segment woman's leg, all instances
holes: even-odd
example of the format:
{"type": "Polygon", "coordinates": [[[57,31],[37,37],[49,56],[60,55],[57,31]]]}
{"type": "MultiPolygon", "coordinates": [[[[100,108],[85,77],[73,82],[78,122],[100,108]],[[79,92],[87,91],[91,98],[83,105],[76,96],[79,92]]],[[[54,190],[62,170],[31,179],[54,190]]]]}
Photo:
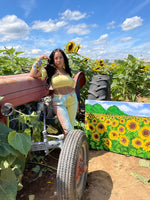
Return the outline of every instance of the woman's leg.
{"type": "Polygon", "coordinates": [[[74,125],[76,116],[78,103],[77,98],[75,93],[71,95],[70,94],[64,95],[58,95],[54,96],[53,100],[53,104],[54,110],[64,131],[65,135],[69,132],[69,131],[74,129],[74,125]]]}
{"type": "Polygon", "coordinates": [[[70,120],[67,109],[66,108],[66,98],[65,96],[67,95],[56,95],[58,96],[54,96],[53,101],[53,105],[54,111],[57,116],[60,123],[64,131],[64,134],[67,135],[67,133],[71,130],[73,130],[73,128],[70,122],[70,120]]]}
{"type": "Polygon", "coordinates": [[[68,113],[71,125],[72,125],[73,128],[74,126],[74,125],[76,117],[78,105],[78,101],[77,98],[76,93],[72,93],[74,94],[68,96],[67,99],[66,106],[68,113]]]}

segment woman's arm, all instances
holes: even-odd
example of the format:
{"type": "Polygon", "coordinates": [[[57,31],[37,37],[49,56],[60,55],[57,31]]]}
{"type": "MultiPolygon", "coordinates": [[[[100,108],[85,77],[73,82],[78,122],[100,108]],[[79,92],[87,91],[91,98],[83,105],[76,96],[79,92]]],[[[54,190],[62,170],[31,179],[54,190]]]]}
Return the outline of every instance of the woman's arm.
{"type": "Polygon", "coordinates": [[[37,79],[41,77],[42,75],[40,71],[38,70],[41,66],[42,62],[42,60],[48,59],[50,58],[46,55],[44,54],[40,56],[32,66],[30,73],[30,76],[34,78],[38,78],[37,79]]]}

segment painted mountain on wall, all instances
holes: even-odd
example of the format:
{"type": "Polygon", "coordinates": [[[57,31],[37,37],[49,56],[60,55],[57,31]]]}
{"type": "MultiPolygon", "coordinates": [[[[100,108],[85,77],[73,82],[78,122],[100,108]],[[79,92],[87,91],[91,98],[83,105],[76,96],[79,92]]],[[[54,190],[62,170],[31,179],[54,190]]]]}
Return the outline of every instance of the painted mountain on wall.
{"type": "Polygon", "coordinates": [[[90,113],[95,113],[106,114],[121,115],[128,115],[122,111],[116,106],[115,105],[111,106],[106,110],[103,108],[103,106],[97,103],[93,105],[87,104],[85,106],[85,112],[90,113]]]}

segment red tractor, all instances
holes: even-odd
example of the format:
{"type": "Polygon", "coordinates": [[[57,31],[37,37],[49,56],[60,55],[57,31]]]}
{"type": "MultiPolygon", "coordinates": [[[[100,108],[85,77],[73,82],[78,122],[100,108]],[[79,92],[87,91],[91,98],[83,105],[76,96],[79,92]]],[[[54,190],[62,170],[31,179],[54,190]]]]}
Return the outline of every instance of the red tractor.
{"type": "MultiPolygon", "coordinates": [[[[57,170],[57,196],[59,200],[66,199],[76,200],[77,199],[81,199],[86,184],[88,167],[88,144],[87,140],[86,135],[83,130],[77,129],[69,132],[67,136],[64,141],[64,135],[62,132],[58,134],[54,135],[48,134],[46,128],[52,121],[56,123],[58,122],[57,117],[53,115],[53,110],[51,106],[51,98],[50,91],[47,85],[46,81],[37,80],[29,76],[29,73],[24,73],[24,74],[4,76],[0,76],[0,97],[2,97],[0,101],[0,123],[5,123],[8,127],[7,119],[13,116],[14,108],[21,107],[19,109],[26,108],[26,110],[30,109],[34,103],[35,112],[39,115],[39,119],[42,118],[43,124],[42,141],[36,142],[32,142],[31,147],[31,151],[45,151],[45,154],[48,154],[49,150],[55,148],[59,148],[62,150],[60,152],[57,170]],[[54,138],[51,140],[48,138],[54,138]],[[49,101],[46,100],[48,97],[49,101]]],[[[80,98],[80,94],[79,90],[84,86],[85,82],[85,76],[83,72],[79,72],[74,78],[76,81],[76,87],[75,87],[78,99],[80,98]]],[[[14,127],[10,125],[10,128],[13,129],[14,127]]]]}

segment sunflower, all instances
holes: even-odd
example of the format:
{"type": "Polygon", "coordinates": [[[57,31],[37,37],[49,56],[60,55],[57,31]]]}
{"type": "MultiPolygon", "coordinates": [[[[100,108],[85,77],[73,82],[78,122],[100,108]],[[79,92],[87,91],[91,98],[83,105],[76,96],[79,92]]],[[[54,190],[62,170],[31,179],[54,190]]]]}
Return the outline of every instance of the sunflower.
{"type": "Polygon", "coordinates": [[[117,120],[113,120],[111,124],[112,126],[113,127],[117,127],[119,123],[117,120]]]}
{"type": "Polygon", "coordinates": [[[73,52],[75,46],[75,42],[72,42],[72,41],[68,43],[66,47],[66,52],[69,53],[73,52]]]}
{"type": "Polygon", "coordinates": [[[96,60],[95,60],[94,64],[95,62],[96,64],[100,61],[96,60]]]}
{"type": "Polygon", "coordinates": [[[89,113],[85,112],[85,117],[88,117],[89,113]]]}
{"type": "Polygon", "coordinates": [[[104,144],[106,145],[109,150],[112,146],[112,144],[111,140],[107,139],[109,138],[104,138],[105,142],[104,144]]]}
{"type": "Polygon", "coordinates": [[[106,125],[110,125],[111,124],[111,120],[110,119],[106,119],[105,123],[106,125]]]}
{"type": "Polygon", "coordinates": [[[85,119],[85,128],[88,128],[89,122],[89,121],[86,117],[85,119]]]}
{"type": "Polygon", "coordinates": [[[149,124],[149,120],[147,118],[143,118],[144,124],[149,124]]]}
{"type": "Polygon", "coordinates": [[[113,116],[111,116],[111,119],[115,119],[115,117],[113,116]]]}
{"type": "Polygon", "coordinates": [[[109,75],[109,72],[101,72],[102,75],[109,75]]]}
{"type": "Polygon", "coordinates": [[[94,115],[91,113],[88,115],[89,119],[93,119],[94,115]]]}
{"type": "Polygon", "coordinates": [[[112,140],[117,140],[118,138],[118,132],[114,130],[111,130],[109,133],[109,138],[112,140]]]}
{"type": "Polygon", "coordinates": [[[134,138],[132,141],[132,145],[136,148],[138,149],[142,147],[143,147],[143,140],[139,138],[134,138]]]}
{"type": "Polygon", "coordinates": [[[117,129],[120,134],[124,134],[125,132],[125,127],[121,125],[117,128],[119,129],[117,129]]]}
{"type": "Polygon", "coordinates": [[[143,139],[150,139],[150,127],[144,126],[140,129],[139,133],[139,137],[143,139]]]}
{"type": "Polygon", "coordinates": [[[95,130],[95,126],[94,128],[93,124],[89,124],[89,126],[88,127],[91,132],[94,132],[95,130]]]}
{"type": "Polygon", "coordinates": [[[126,124],[127,129],[133,132],[133,131],[137,131],[139,128],[139,123],[137,122],[133,119],[132,120],[128,120],[126,124]]]}
{"type": "Polygon", "coordinates": [[[113,63],[110,68],[110,70],[114,70],[116,68],[116,64],[114,63],[113,63]]]}
{"type": "Polygon", "coordinates": [[[74,54],[78,54],[77,53],[81,47],[80,43],[79,45],[77,45],[74,51],[74,54]]]}
{"type": "Polygon", "coordinates": [[[98,65],[98,66],[92,68],[93,71],[99,71],[101,68],[102,67],[98,65]]]}
{"type": "Polygon", "coordinates": [[[150,65],[145,66],[145,69],[149,69],[150,67],[150,65]]]}
{"type": "Polygon", "coordinates": [[[143,150],[148,151],[146,152],[150,151],[150,140],[146,140],[143,145],[143,150]]]}
{"type": "Polygon", "coordinates": [[[90,58],[88,57],[86,58],[84,58],[83,61],[84,62],[88,61],[90,58]]]}
{"type": "Polygon", "coordinates": [[[120,119],[120,123],[123,124],[125,123],[125,119],[120,119]]]}
{"type": "Polygon", "coordinates": [[[129,140],[126,135],[122,135],[124,136],[120,136],[119,141],[120,139],[120,144],[122,144],[124,146],[128,146],[129,144],[129,140]]]}
{"type": "Polygon", "coordinates": [[[97,119],[95,117],[92,121],[93,124],[97,124],[97,119]]]}
{"type": "Polygon", "coordinates": [[[105,116],[101,116],[100,119],[100,121],[104,121],[105,120],[105,116]]]}
{"type": "Polygon", "coordinates": [[[98,63],[100,66],[104,66],[104,60],[100,59],[99,58],[98,63]]]}
{"type": "Polygon", "coordinates": [[[95,140],[99,141],[100,139],[100,135],[97,133],[93,133],[92,135],[92,139],[95,140]]]}
{"type": "Polygon", "coordinates": [[[96,125],[96,129],[99,133],[103,134],[106,130],[105,124],[100,122],[96,125]]]}
{"type": "Polygon", "coordinates": [[[138,118],[135,119],[138,121],[142,120],[138,117],[138,118]]]}

